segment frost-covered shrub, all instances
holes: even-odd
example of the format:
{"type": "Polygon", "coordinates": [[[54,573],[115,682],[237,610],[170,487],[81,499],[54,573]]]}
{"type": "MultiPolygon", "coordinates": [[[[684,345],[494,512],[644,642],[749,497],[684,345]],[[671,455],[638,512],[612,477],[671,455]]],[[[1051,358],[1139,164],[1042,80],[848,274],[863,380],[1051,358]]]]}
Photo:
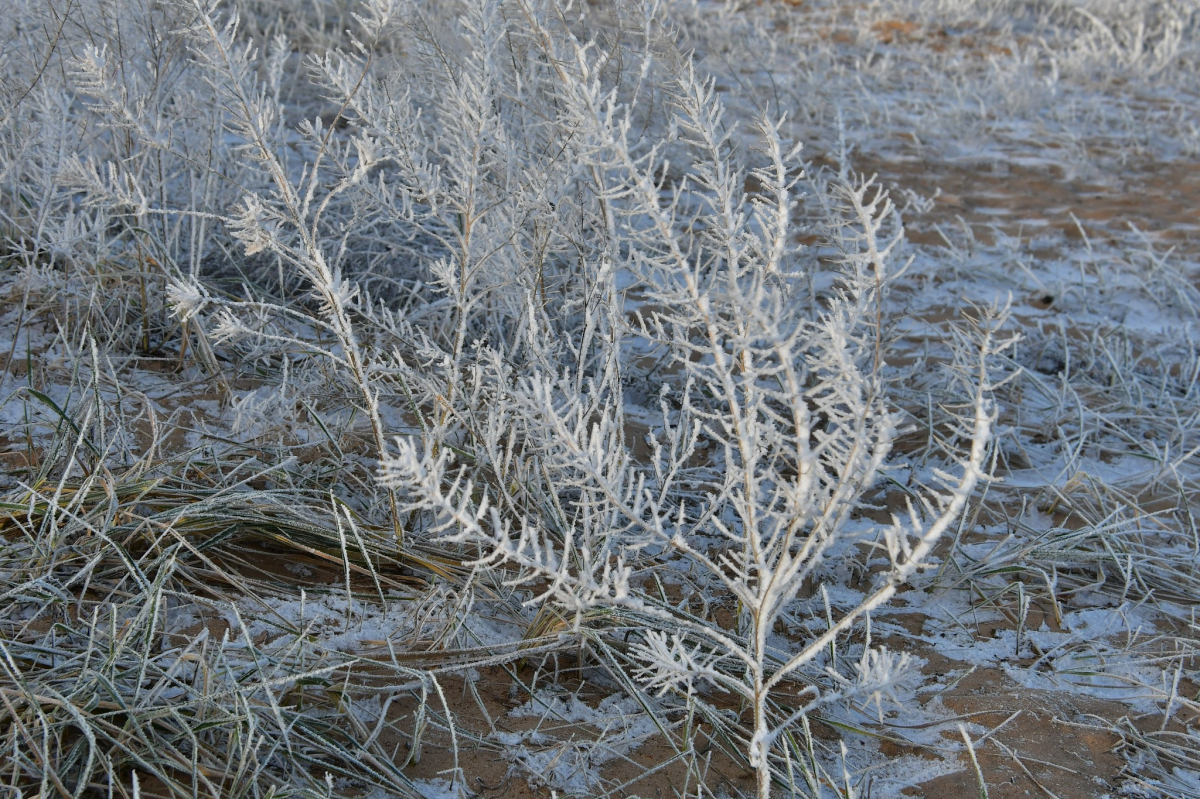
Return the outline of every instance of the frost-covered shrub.
{"type": "MultiPolygon", "coordinates": [[[[884,379],[883,301],[901,254],[902,227],[885,192],[869,180],[808,174],[780,119],[763,115],[747,126],[726,118],[714,87],[670,35],[667,8],[653,2],[574,7],[554,0],[368,1],[355,13],[351,40],[299,65],[281,26],[245,27],[231,8],[189,0],[139,9],[131,2],[86,12],[61,34],[74,39],[57,77],[18,68],[36,100],[4,127],[5,221],[25,232],[23,256],[32,265],[44,250],[72,262],[97,240],[109,254],[86,262],[97,272],[119,262],[140,317],[141,348],[179,333],[214,374],[223,372],[213,346],[265,364],[301,365],[311,385],[313,361],[329,369],[328,389],[362,417],[381,492],[345,498],[367,518],[391,528],[398,546],[438,540],[514,585],[530,585],[581,631],[614,609],[639,631],[626,651],[643,685],[664,694],[733,693],[751,710],[740,744],[766,797],[779,768],[778,737],[815,707],[854,692],[885,693],[905,664],[905,654],[865,648],[856,666],[817,687],[817,656],[925,565],[937,540],[961,512],[983,470],[991,420],[985,359],[999,348],[991,321],[959,352],[971,387],[961,415],[961,461],[908,514],[865,540],[887,559],[862,601],[808,640],[780,639],[776,626],[816,592],[830,555],[854,554],[848,522],[885,468],[896,426],[884,379]],[[655,589],[664,566],[694,575],[703,600],[727,604],[729,615],[697,613],[655,589]],[[800,234],[815,236],[830,255],[820,262],[796,243],[800,234]],[[46,195],[33,219],[16,200],[29,191],[46,195]],[[796,206],[803,196],[806,222],[798,228],[796,206]]],[[[234,401],[236,431],[257,430],[267,415],[296,413],[297,401],[281,392],[276,402],[256,393],[234,401]]],[[[316,20],[306,36],[331,36],[327,22],[316,20]]]]}
{"type": "MultiPolygon", "coordinates": [[[[481,203],[433,196],[432,166],[412,171],[428,207],[453,208],[452,235],[431,231],[451,253],[433,272],[455,311],[454,338],[437,355],[447,383],[419,436],[400,437],[382,466],[381,483],[400,492],[409,515],[441,540],[480,548],[479,566],[514,569],[509,581],[538,586],[537,602],[553,602],[581,625],[598,609],[628,611],[646,631],[629,652],[645,685],[691,696],[704,685],[736,694],[753,709],[744,751],[758,772],[760,796],[770,793],[773,747],[779,733],[830,696],[802,694],[798,709],[780,715],[772,695],[797,690],[798,673],[855,621],[884,602],[924,563],[938,537],[958,515],[981,473],[989,430],[987,369],[978,367],[962,435],[971,443],[958,476],[943,475],[945,490],[879,534],[891,566],[864,601],[817,637],[785,651],[769,640],[783,614],[806,592],[884,463],[895,430],[882,379],[881,306],[901,236],[890,203],[872,182],[813,181],[822,235],[836,253],[828,303],[813,316],[792,214],[803,173],[797,150],[781,141],[780,124],[764,118],[735,138],[709,83],[656,38],[653,15],[625,59],[639,65],[635,80],[656,83],[669,106],[666,119],[643,118],[640,84],[628,95],[605,79],[619,44],[584,43],[555,15],[521,3],[514,22],[501,24],[480,7],[460,27],[480,63],[460,74],[458,91],[474,93],[441,114],[488,107],[493,113],[466,115],[488,146],[449,139],[448,174],[478,174],[481,151],[506,173],[492,182],[458,179],[458,186],[505,187],[479,223],[481,203]],[[704,574],[704,589],[737,602],[731,628],[650,593],[656,569],[670,561],[681,571],[704,574]],[[541,106],[536,153],[569,151],[565,162],[524,167],[523,173],[562,175],[548,184],[522,185],[511,165],[529,161],[501,100],[518,93],[541,106]],[[466,352],[464,327],[507,294],[512,328],[483,326],[466,352]],[[512,40],[531,43],[519,62],[536,68],[509,73],[485,56],[512,40]],[[468,233],[482,225],[504,241],[525,238],[536,246],[469,249],[468,233]],[[514,230],[514,204],[549,216],[543,238],[514,230]]],[[[368,88],[350,102],[363,119],[400,120],[374,129],[377,140],[407,141],[405,153],[416,151],[417,114],[384,106],[368,88]]],[[[848,690],[885,691],[904,663],[904,656],[866,650],[848,690]]],[[[979,344],[985,356],[1000,346],[986,329],[979,344]]],[[[341,72],[342,89],[350,88],[354,69],[341,72]]]]}

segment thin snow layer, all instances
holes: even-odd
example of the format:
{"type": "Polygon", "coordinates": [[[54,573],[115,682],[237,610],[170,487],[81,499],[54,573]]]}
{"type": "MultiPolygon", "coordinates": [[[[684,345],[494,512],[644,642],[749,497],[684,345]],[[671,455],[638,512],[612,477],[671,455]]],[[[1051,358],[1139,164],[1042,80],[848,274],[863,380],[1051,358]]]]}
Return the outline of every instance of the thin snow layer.
{"type": "Polygon", "coordinates": [[[870,784],[872,794],[882,796],[898,796],[907,788],[917,788],[924,783],[941,776],[955,773],[963,769],[963,765],[952,758],[933,758],[914,755],[886,756],[879,751],[879,743],[876,739],[865,736],[850,736],[845,740],[846,748],[841,764],[850,778],[852,784],[870,784]]]}
{"type": "MultiPolygon", "coordinates": [[[[442,778],[435,778],[431,779],[410,779],[411,788],[423,799],[461,799],[473,795],[464,789],[461,780],[457,782],[442,778]]],[[[379,788],[375,788],[366,793],[364,799],[400,799],[400,795],[379,788]]]]}
{"type": "Polygon", "coordinates": [[[465,793],[461,781],[455,783],[446,779],[418,779],[412,781],[413,786],[423,799],[462,799],[465,793]]]}
{"type": "MultiPolygon", "coordinates": [[[[319,641],[322,648],[350,653],[395,648],[404,649],[420,643],[440,640],[470,647],[510,648],[522,639],[521,615],[525,610],[498,603],[467,603],[451,592],[434,592],[422,598],[386,594],[384,603],[348,596],[333,585],[325,591],[305,591],[302,598],[270,595],[239,600],[235,608],[227,606],[222,617],[233,628],[231,646],[242,646],[245,637],[268,646],[289,644],[300,629],[306,637],[319,641]]],[[[196,621],[195,617],[183,612],[174,625],[181,630],[196,621]]]]}
{"type": "Polygon", "coordinates": [[[348,652],[377,647],[386,641],[403,642],[411,639],[416,631],[411,601],[394,598],[383,606],[354,599],[348,600],[346,595],[330,592],[307,592],[299,599],[272,596],[239,600],[236,614],[230,608],[223,617],[235,629],[231,637],[242,639],[240,625],[245,624],[245,635],[252,641],[264,640],[267,646],[292,640],[296,631],[317,638],[325,649],[348,652]]]}
{"type": "Polygon", "coordinates": [[[991,622],[1007,623],[1002,615],[969,608],[956,597],[943,596],[924,605],[923,610],[937,614],[939,620],[926,621],[924,634],[905,634],[930,646],[938,655],[973,667],[997,667],[1022,687],[1100,698],[1124,703],[1139,713],[1163,712],[1162,702],[1171,693],[1160,661],[1133,645],[1154,633],[1157,613],[1146,607],[1126,602],[1113,606],[1085,608],[1063,613],[1060,630],[1051,630],[1044,621],[1037,629],[997,628],[990,637],[978,635],[976,625],[991,622]]]}
{"type": "Polygon", "coordinates": [[[615,694],[605,698],[594,708],[575,695],[564,696],[541,690],[525,703],[509,711],[513,718],[537,718],[539,726],[531,731],[500,733],[501,740],[507,747],[507,756],[524,770],[530,779],[556,790],[585,795],[593,792],[602,785],[599,769],[614,759],[627,754],[646,740],[658,734],[657,724],[634,698],[615,694]],[[589,726],[591,731],[565,740],[542,732],[541,727],[553,728],[563,724],[589,726]]]}

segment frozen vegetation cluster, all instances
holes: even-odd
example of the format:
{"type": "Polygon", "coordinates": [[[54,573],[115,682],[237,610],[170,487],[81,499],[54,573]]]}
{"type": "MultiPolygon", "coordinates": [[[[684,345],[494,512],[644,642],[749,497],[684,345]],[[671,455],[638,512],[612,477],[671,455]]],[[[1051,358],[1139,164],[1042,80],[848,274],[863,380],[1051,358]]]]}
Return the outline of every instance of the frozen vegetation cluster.
{"type": "Polygon", "coordinates": [[[0,22],[0,455],[0,785],[15,796],[486,796],[481,762],[545,795],[871,796],[964,767],[986,797],[983,751],[1000,728],[923,702],[930,651],[970,665],[938,685],[947,692],[980,667],[1036,689],[1127,703],[1123,716],[1093,722],[1119,742],[1126,795],[1199,795],[1195,635],[1200,290],[1191,228],[1176,245],[1136,226],[1095,237],[1077,217],[1060,229],[1033,215],[988,225],[936,215],[954,189],[875,173],[933,158],[1002,177],[1032,170],[1104,186],[1147,165],[1199,159],[1197,4],[1188,0],[882,0],[861,5],[636,0],[295,0],[11,0],[0,22]],[[883,755],[875,739],[924,748],[947,766],[883,755]],[[505,708],[485,688],[503,682],[505,708]]]}

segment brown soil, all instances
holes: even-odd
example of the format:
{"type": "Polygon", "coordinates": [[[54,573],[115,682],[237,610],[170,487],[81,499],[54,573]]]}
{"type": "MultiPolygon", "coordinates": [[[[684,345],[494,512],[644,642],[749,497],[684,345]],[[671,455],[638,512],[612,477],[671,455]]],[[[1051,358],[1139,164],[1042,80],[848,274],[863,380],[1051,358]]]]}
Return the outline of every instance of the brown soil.
{"type": "MultiPolygon", "coordinates": [[[[1020,688],[997,669],[976,669],[938,697],[945,708],[965,721],[989,731],[972,735],[980,768],[992,799],[1043,796],[1071,799],[1117,792],[1124,762],[1116,750],[1118,738],[1101,725],[1128,716],[1128,709],[1117,703],[1020,688]]],[[[508,715],[510,711],[528,700],[528,694],[512,691],[513,677],[502,668],[484,669],[471,688],[460,678],[442,678],[442,685],[458,725],[459,747],[457,766],[462,769],[472,796],[523,799],[552,796],[542,777],[496,747],[479,741],[490,732],[519,733],[536,730],[544,735],[541,747],[554,740],[565,758],[586,750],[600,731],[589,725],[508,715]]],[[[655,735],[625,757],[613,759],[599,769],[612,796],[675,797],[695,791],[695,774],[662,737],[655,735]]],[[[701,735],[696,748],[708,788],[735,796],[752,794],[752,774],[701,735]]],[[[419,762],[411,763],[404,772],[414,779],[448,779],[456,765],[446,734],[426,733],[419,762]]],[[[979,796],[978,778],[964,755],[959,757],[961,770],[904,791],[902,795],[941,799],[979,796]]],[[[414,701],[393,705],[393,721],[400,732],[384,743],[403,761],[408,758],[416,708],[414,701]]],[[[962,746],[961,737],[952,721],[942,734],[948,744],[942,753],[900,744],[899,739],[883,740],[879,748],[885,756],[915,755],[934,759],[962,746]]],[[[593,706],[609,693],[561,675],[555,685],[575,692],[593,706]]],[[[928,652],[930,663],[926,670],[945,671],[962,666],[928,652]]],[[[834,742],[837,732],[815,725],[814,736],[834,742]]],[[[518,675],[527,685],[533,671],[527,665],[518,675]]]]}
{"type": "MultiPolygon", "coordinates": [[[[946,707],[995,732],[973,737],[977,759],[991,799],[1005,799],[1030,796],[1089,797],[1117,791],[1124,760],[1114,751],[1118,738],[1094,722],[1085,721],[1090,716],[1113,720],[1127,714],[1125,707],[1116,703],[1019,688],[996,669],[975,670],[941,698],[946,707]]],[[[944,799],[979,795],[978,777],[967,762],[965,770],[931,780],[917,789],[907,789],[905,795],[944,799]]],[[[953,740],[961,744],[961,735],[952,735],[953,740]]]]}
{"type": "Polygon", "coordinates": [[[877,173],[884,185],[902,187],[929,197],[940,189],[932,212],[909,225],[908,237],[914,244],[941,245],[945,241],[935,227],[958,226],[960,217],[983,242],[989,238],[988,228],[993,225],[1008,234],[1028,236],[1056,232],[1075,240],[1128,234],[1131,224],[1158,240],[1173,243],[1200,239],[1200,162],[1148,162],[1122,171],[1120,179],[1103,184],[1069,176],[1057,165],[1028,166],[993,160],[972,163],[941,161],[927,154],[885,160],[865,154],[855,158],[855,168],[867,174],[877,173]]]}
{"type": "MultiPolygon", "coordinates": [[[[460,677],[441,677],[441,683],[459,729],[458,767],[463,770],[470,795],[482,798],[528,799],[551,796],[551,790],[539,773],[528,770],[518,759],[478,739],[491,734],[541,733],[540,744],[527,744],[532,751],[549,747],[559,752],[564,760],[586,752],[602,731],[590,725],[558,720],[549,712],[546,719],[509,716],[510,711],[528,702],[529,694],[515,690],[514,674],[526,685],[534,678],[533,669],[528,663],[512,672],[498,666],[481,670],[470,686],[460,677]]],[[[607,761],[598,770],[612,796],[671,797],[696,791],[697,771],[689,771],[689,760],[704,773],[705,785],[714,790],[723,789],[732,795],[747,794],[753,789],[752,773],[731,760],[702,735],[698,737],[695,754],[677,751],[657,733],[635,750],[607,761]]],[[[456,765],[447,734],[428,734],[419,760],[404,770],[413,779],[448,779],[456,765]]],[[[568,672],[555,679],[555,686],[594,706],[611,692],[590,686],[568,672]]],[[[417,703],[411,701],[393,705],[393,719],[399,731],[413,730],[417,703]]],[[[393,733],[385,748],[395,748],[401,761],[409,757],[411,737],[393,733]]],[[[571,795],[558,790],[558,797],[571,795]]]]}

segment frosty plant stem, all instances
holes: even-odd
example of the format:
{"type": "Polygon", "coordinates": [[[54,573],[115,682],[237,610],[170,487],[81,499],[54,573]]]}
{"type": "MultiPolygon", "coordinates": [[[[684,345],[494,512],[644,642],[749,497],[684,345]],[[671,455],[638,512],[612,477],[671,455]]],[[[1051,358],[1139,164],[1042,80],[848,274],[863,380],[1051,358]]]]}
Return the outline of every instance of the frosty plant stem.
{"type": "MultiPolygon", "coordinates": [[[[238,16],[233,13],[222,28],[214,19],[214,6],[191,0],[196,16],[194,35],[201,43],[197,53],[203,63],[220,77],[213,83],[223,95],[233,132],[242,138],[255,160],[265,169],[273,185],[275,206],[268,206],[255,194],[245,196],[239,215],[230,223],[248,255],[269,250],[297,268],[308,280],[321,303],[325,328],[332,332],[343,350],[340,354],[325,348],[322,353],[345,368],[360,394],[370,425],[377,453],[382,457],[387,445],[376,390],[371,381],[370,369],[350,317],[350,305],[358,298],[359,290],[329,263],[320,242],[319,224],[323,212],[337,195],[363,179],[375,163],[371,142],[364,138],[355,142],[360,160],[354,172],[340,181],[313,207],[321,175],[321,165],[336,119],[332,121],[313,162],[306,170],[307,185],[294,186],[277,152],[270,145],[281,110],[265,87],[252,78],[252,51],[248,45],[239,48],[236,43],[238,16]],[[280,222],[288,222],[300,240],[298,248],[280,239],[275,226],[280,222]]],[[[375,41],[388,24],[392,11],[392,0],[373,0],[365,5],[366,16],[357,18],[365,26],[369,41],[375,41]]],[[[403,531],[395,492],[388,488],[389,511],[398,548],[403,546],[403,531]]],[[[368,46],[357,44],[367,54],[357,82],[342,104],[339,117],[369,70],[373,54],[368,46]]],[[[253,333],[226,312],[223,335],[253,333]]]]}

